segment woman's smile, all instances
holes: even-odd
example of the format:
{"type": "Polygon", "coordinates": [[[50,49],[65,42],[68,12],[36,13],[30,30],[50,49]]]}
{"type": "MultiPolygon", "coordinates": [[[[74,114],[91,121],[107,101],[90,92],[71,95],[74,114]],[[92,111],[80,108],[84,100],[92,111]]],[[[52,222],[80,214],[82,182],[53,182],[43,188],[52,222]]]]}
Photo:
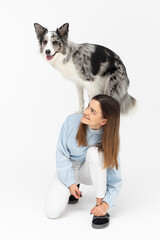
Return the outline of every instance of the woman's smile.
{"type": "Polygon", "coordinates": [[[83,115],[83,118],[87,119],[88,121],[89,119],[89,117],[85,115],[83,115]]]}

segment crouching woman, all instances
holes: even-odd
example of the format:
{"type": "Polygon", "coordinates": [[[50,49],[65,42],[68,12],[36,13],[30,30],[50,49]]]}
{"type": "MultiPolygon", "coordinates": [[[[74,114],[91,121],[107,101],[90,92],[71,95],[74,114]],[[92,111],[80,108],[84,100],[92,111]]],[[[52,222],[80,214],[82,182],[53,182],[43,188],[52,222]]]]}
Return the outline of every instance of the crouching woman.
{"type": "Polygon", "coordinates": [[[110,217],[108,210],[114,206],[122,184],[120,171],[119,148],[119,135],[120,113],[120,107],[118,102],[110,96],[104,95],[96,95],[90,102],[82,114],[72,114],[66,119],[61,129],[57,145],[56,158],[56,167],[57,173],[54,177],[50,185],[46,200],[46,213],[49,218],[57,218],[63,213],[68,203],[76,203],[82,197],[82,193],[79,188],[80,184],[93,185],[95,193],[95,205],[90,209],[90,213],[93,214],[92,223],[92,227],[97,228],[103,228],[109,225],[110,217]]]}

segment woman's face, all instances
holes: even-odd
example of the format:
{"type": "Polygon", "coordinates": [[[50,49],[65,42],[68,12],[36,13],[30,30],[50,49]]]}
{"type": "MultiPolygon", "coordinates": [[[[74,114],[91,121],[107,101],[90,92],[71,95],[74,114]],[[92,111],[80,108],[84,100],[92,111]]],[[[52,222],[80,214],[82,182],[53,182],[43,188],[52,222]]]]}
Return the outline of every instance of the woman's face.
{"type": "Polygon", "coordinates": [[[88,107],[84,110],[82,120],[81,118],[81,122],[87,125],[91,128],[94,129],[98,129],[102,127],[102,126],[106,124],[107,120],[102,117],[102,112],[100,107],[100,103],[98,101],[94,100],[92,100],[88,105],[88,107]]]}

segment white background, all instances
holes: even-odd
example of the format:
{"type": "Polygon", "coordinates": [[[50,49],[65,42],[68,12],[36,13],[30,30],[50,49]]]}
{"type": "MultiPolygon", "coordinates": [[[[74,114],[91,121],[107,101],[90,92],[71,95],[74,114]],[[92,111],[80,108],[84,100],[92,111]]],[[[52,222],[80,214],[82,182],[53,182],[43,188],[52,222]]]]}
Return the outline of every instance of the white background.
{"type": "Polygon", "coordinates": [[[159,30],[160,22],[159,5],[158,0],[136,0],[132,1],[124,0],[75,1],[47,0],[43,1],[37,0],[17,0],[11,1],[4,0],[0,4],[0,121],[0,238],[4,240],[13,239],[33,240],[38,239],[83,239],[87,238],[94,239],[143,239],[147,238],[159,239],[160,187],[159,136],[160,132],[159,123],[160,119],[159,112],[159,71],[160,37],[159,30]],[[115,51],[121,58],[126,66],[130,82],[129,93],[137,99],[139,104],[137,112],[131,116],[122,116],[121,121],[121,157],[123,185],[116,207],[110,211],[111,217],[111,222],[109,227],[103,230],[96,230],[91,227],[92,216],[89,215],[89,210],[95,205],[93,187],[80,186],[84,196],[76,206],[68,206],[64,215],[56,220],[50,220],[45,216],[44,203],[47,190],[55,169],[55,153],[57,138],[61,125],[67,116],[78,109],[78,100],[74,84],[66,79],[55,69],[50,66],[39,54],[38,44],[33,25],[35,21],[52,31],[66,22],[70,23],[70,40],[79,43],[85,42],[101,44],[115,51]]]}

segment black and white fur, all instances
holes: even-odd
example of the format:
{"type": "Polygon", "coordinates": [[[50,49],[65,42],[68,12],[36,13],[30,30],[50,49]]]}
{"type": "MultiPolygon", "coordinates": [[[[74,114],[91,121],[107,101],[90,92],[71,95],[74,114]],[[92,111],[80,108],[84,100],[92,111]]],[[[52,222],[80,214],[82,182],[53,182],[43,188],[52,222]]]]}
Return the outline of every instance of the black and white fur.
{"type": "Polygon", "coordinates": [[[133,97],[129,95],[127,91],[129,86],[129,80],[127,76],[126,69],[119,56],[108,48],[98,45],[85,43],[83,44],[78,44],[68,41],[69,24],[67,23],[63,25],[55,31],[49,31],[36,22],[34,25],[37,36],[40,46],[40,51],[45,58],[67,78],[71,80],[76,84],[79,101],[79,113],[83,112],[84,107],[83,88],[85,88],[87,92],[90,101],[95,95],[100,94],[106,94],[111,96],[120,102],[121,112],[126,113],[135,105],[136,101],[133,97]]]}

